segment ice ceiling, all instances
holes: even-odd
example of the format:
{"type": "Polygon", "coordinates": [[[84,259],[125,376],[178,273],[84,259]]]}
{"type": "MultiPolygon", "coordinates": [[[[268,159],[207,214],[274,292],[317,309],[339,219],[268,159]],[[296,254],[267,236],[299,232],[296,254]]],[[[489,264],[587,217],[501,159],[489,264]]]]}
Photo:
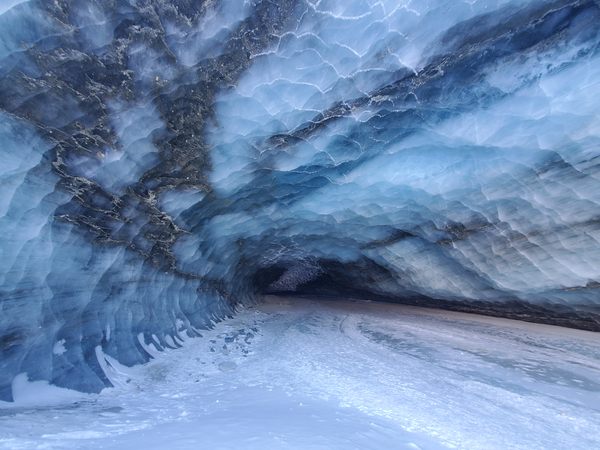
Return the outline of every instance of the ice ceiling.
{"type": "Polygon", "coordinates": [[[11,400],[11,381],[18,374],[85,391],[98,391],[109,383],[100,365],[105,354],[129,365],[148,360],[144,345],[178,347],[181,334],[192,335],[267,290],[365,297],[472,310],[600,330],[600,2],[592,1],[428,0],[280,0],[169,0],[4,0],[0,6],[0,399],[11,400]]]}

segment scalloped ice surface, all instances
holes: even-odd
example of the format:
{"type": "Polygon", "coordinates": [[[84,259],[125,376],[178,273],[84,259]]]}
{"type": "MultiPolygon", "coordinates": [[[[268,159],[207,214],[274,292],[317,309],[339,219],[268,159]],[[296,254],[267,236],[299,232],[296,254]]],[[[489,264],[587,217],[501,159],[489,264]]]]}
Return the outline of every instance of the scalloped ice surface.
{"type": "Polygon", "coordinates": [[[18,375],[92,393],[110,384],[98,355],[106,355],[128,366],[149,360],[148,345],[161,349],[179,346],[183,335],[193,336],[264,292],[272,291],[365,297],[473,311],[596,330],[600,329],[600,50],[600,6],[597,1],[413,0],[151,1],[8,1],[0,3],[0,400],[12,400],[12,382],[18,375]]]}

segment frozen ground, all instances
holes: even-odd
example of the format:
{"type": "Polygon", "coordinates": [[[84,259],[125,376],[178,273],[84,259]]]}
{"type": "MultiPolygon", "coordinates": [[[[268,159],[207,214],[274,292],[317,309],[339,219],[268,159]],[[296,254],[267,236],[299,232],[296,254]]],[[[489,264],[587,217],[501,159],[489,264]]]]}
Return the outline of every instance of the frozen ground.
{"type": "Polygon", "coordinates": [[[130,370],[113,363],[108,369],[117,387],[95,396],[86,396],[29,382],[22,376],[14,383],[17,405],[0,405],[0,448],[168,449],[252,449],[370,449],[462,448],[473,449],[600,449],[600,336],[594,333],[465,314],[378,303],[293,300],[271,297],[261,306],[243,310],[234,318],[224,321],[198,339],[188,339],[182,349],[159,354],[153,362],[130,370]]]}

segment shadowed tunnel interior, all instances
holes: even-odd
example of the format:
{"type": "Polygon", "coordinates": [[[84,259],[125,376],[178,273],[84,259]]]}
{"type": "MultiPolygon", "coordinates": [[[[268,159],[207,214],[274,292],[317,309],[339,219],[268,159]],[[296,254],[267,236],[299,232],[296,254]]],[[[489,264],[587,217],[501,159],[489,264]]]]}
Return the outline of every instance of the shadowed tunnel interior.
{"type": "Polygon", "coordinates": [[[482,313],[599,331],[600,323],[600,5],[594,0],[527,1],[499,0],[400,2],[395,0],[169,1],[32,0],[4,2],[0,13],[0,400],[12,400],[12,380],[19,374],[82,391],[98,392],[110,383],[102,368],[104,354],[128,366],[149,361],[148,343],[159,349],[180,347],[182,336],[195,336],[243,304],[256,302],[266,293],[372,299],[482,313]]]}

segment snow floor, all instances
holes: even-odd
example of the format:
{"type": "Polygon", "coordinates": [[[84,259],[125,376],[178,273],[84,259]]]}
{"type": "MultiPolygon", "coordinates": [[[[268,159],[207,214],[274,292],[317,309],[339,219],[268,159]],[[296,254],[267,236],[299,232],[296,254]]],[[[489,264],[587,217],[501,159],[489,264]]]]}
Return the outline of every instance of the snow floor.
{"type": "Polygon", "coordinates": [[[113,361],[108,371],[116,386],[97,395],[86,395],[27,381],[25,374],[14,382],[18,403],[0,405],[0,448],[17,449],[427,449],[450,448],[481,449],[600,449],[600,335],[595,333],[466,314],[379,303],[268,297],[264,304],[242,310],[234,318],[223,321],[199,338],[187,340],[183,349],[166,351],[144,366],[124,368],[113,361]]]}

